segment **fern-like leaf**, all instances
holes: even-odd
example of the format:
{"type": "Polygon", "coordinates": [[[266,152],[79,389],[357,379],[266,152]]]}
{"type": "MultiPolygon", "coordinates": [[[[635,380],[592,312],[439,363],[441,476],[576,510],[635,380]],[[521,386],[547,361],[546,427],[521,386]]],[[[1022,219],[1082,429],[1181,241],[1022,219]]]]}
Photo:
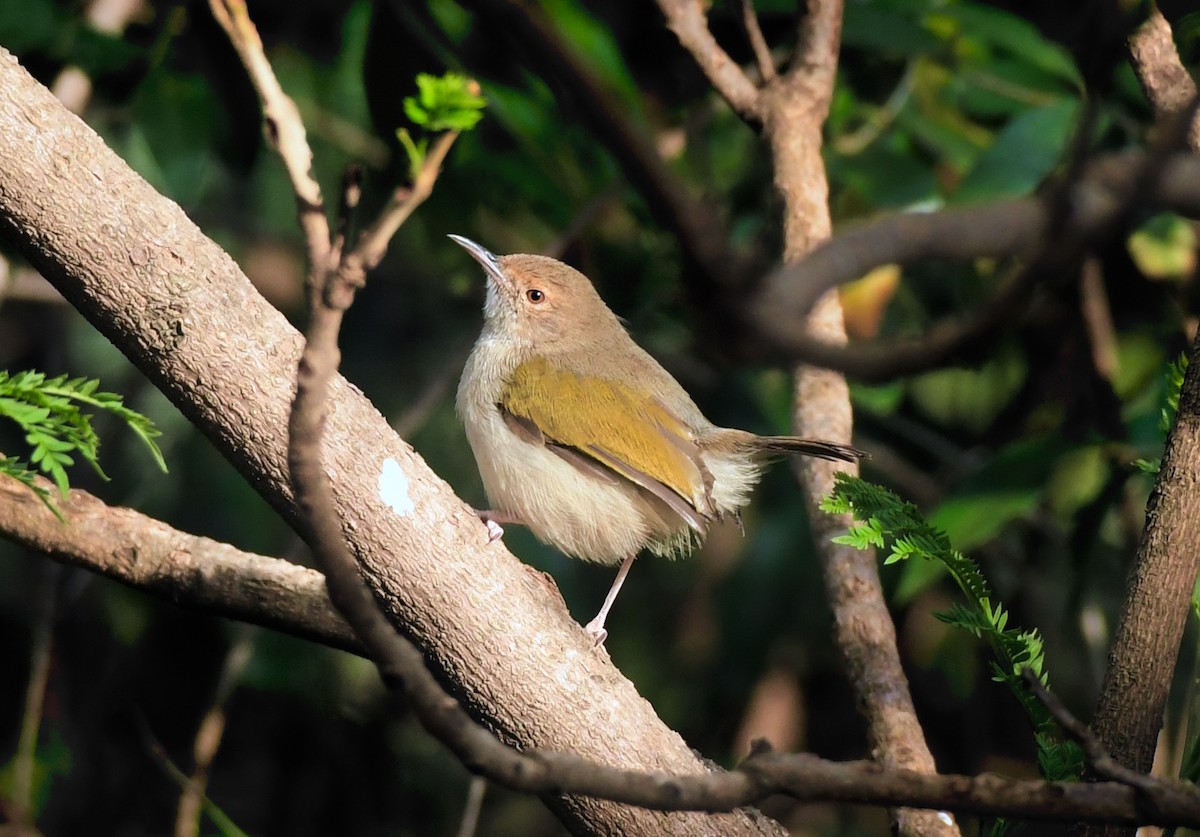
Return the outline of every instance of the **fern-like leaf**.
{"type": "Polygon", "coordinates": [[[962,591],[966,603],[956,603],[946,613],[934,614],[943,621],[989,643],[993,653],[993,679],[1007,685],[1027,714],[1034,729],[1040,765],[1047,780],[1077,779],[1081,774],[1082,761],[1074,744],[1063,740],[1054,719],[1022,680],[1022,672],[1027,668],[1048,688],[1049,680],[1044,664],[1044,646],[1039,632],[1009,627],[1009,614],[993,594],[977,563],[953,548],[946,534],[927,523],[917,508],[886,489],[840,472],[832,495],[820,505],[827,512],[849,514],[858,522],[834,541],[862,548],[873,547],[886,551],[885,564],[917,558],[941,562],[962,591]]]}
{"type": "Polygon", "coordinates": [[[30,451],[28,462],[12,456],[0,458],[0,473],[13,477],[29,487],[60,517],[48,491],[36,484],[34,478],[38,470],[53,481],[61,496],[65,496],[71,487],[67,469],[75,464],[77,457],[89,463],[102,479],[109,479],[98,463],[100,440],[92,425],[92,415],[86,408],[111,414],[132,430],[150,452],[157,466],[166,472],[165,460],[155,440],[161,434],[149,418],[125,406],[120,395],[100,391],[97,379],[69,378],[64,375],[49,379],[41,372],[28,371],[11,374],[0,370],[0,416],[16,423],[21,429],[30,451]]]}

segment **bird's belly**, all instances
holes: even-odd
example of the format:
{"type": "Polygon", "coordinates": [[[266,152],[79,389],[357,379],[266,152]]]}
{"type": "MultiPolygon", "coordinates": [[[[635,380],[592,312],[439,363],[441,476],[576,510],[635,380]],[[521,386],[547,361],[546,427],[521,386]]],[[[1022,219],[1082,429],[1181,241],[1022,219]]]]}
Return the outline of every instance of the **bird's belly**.
{"type": "Polygon", "coordinates": [[[467,434],[493,509],[519,517],[539,539],[572,556],[604,564],[616,564],[647,546],[689,537],[687,525],[626,480],[614,476],[610,481],[579,469],[549,449],[517,437],[497,415],[476,423],[467,434]]]}

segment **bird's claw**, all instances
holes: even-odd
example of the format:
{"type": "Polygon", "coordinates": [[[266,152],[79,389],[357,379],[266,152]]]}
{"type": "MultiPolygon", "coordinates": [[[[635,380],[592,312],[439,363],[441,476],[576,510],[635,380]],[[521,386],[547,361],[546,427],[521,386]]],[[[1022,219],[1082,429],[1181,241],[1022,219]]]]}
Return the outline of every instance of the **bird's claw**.
{"type": "Polygon", "coordinates": [[[503,527],[495,521],[489,518],[483,519],[488,532],[488,544],[494,543],[502,538],[504,531],[503,527]]]}
{"type": "Polygon", "coordinates": [[[603,645],[608,635],[608,631],[603,626],[603,622],[598,622],[594,620],[586,625],[584,630],[593,639],[593,648],[598,648],[603,645]]]}

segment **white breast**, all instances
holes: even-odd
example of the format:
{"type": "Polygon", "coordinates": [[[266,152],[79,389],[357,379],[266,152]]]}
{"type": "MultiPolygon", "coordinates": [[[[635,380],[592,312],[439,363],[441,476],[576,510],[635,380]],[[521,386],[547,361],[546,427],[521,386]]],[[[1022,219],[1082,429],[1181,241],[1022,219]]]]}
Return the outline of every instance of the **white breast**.
{"type": "Polygon", "coordinates": [[[671,552],[690,539],[687,526],[676,516],[661,508],[630,483],[620,479],[610,481],[581,470],[547,448],[522,439],[506,425],[495,402],[502,385],[502,348],[484,337],[472,352],[462,378],[475,382],[468,388],[461,381],[456,404],[493,510],[520,517],[539,539],[576,558],[614,565],[649,545],[657,551],[671,552]]]}

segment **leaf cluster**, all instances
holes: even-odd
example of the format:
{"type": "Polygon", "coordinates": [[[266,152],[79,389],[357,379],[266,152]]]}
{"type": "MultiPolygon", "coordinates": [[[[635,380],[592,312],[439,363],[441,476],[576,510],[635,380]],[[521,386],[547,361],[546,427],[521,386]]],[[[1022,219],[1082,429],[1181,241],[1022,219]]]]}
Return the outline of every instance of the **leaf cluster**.
{"type": "MultiPolygon", "coordinates": [[[[404,113],[412,123],[431,133],[447,131],[470,131],[482,118],[482,111],[486,104],[477,82],[461,74],[447,73],[441,76],[419,73],[416,78],[418,93],[403,100],[404,113]]],[[[408,157],[410,165],[410,177],[415,179],[425,159],[428,149],[428,136],[415,141],[407,129],[399,128],[396,134],[408,157]]]]}
{"type": "Polygon", "coordinates": [[[100,440],[92,425],[92,415],[84,410],[88,407],[105,412],[123,421],[146,446],[159,468],[166,472],[166,464],[161,451],[154,439],[162,434],[150,419],[124,405],[122,396],[98,390],[98,379],[70,378],[64,375],[48,379],[42,372],[26,371],[11,375],[6,371],[0,371],[0,415],[13,421],[20,427],[31,450],[28,462],[14,456],[0,457],[0,473],[13,477],[27,486],[60,518],[49,491],[35,482],[35,468],[53,480],[61,495],[65,497],[70,487],[66,468],[74,465],[76,455],[88,463],[102,479],[108,479],[98,461],[100,440]]]}
{"type": "Polygon", "coordinates": [[[966,604],[955,604],[949,612],[936,614],[938,619],[988,641],[994,656],[991,666],[994,681],[1006,684],[1019,702],[1033,726],[1040,770],[1047,780],[1079,779],[1083,765],[1081,749],[1073,742],[1063,740],[1054,718],[1024,683],[1021,673],[1028,668],[1047,689],[1050,682],[1044,664],[1044,645],[1037,629],[1025,630],[1008,626],[1009,614],[996,599],[977,564],[952,546],[945,533],[926,522],[916,507],[885,488],[839,472],[832,495],[820,505],[825,512],[851,514],[858,523],[834,541],[861,549],[873,547],[889,551],[884,563],[891,564],[917,557],[943,564],[966,598],[966,604]]]}

